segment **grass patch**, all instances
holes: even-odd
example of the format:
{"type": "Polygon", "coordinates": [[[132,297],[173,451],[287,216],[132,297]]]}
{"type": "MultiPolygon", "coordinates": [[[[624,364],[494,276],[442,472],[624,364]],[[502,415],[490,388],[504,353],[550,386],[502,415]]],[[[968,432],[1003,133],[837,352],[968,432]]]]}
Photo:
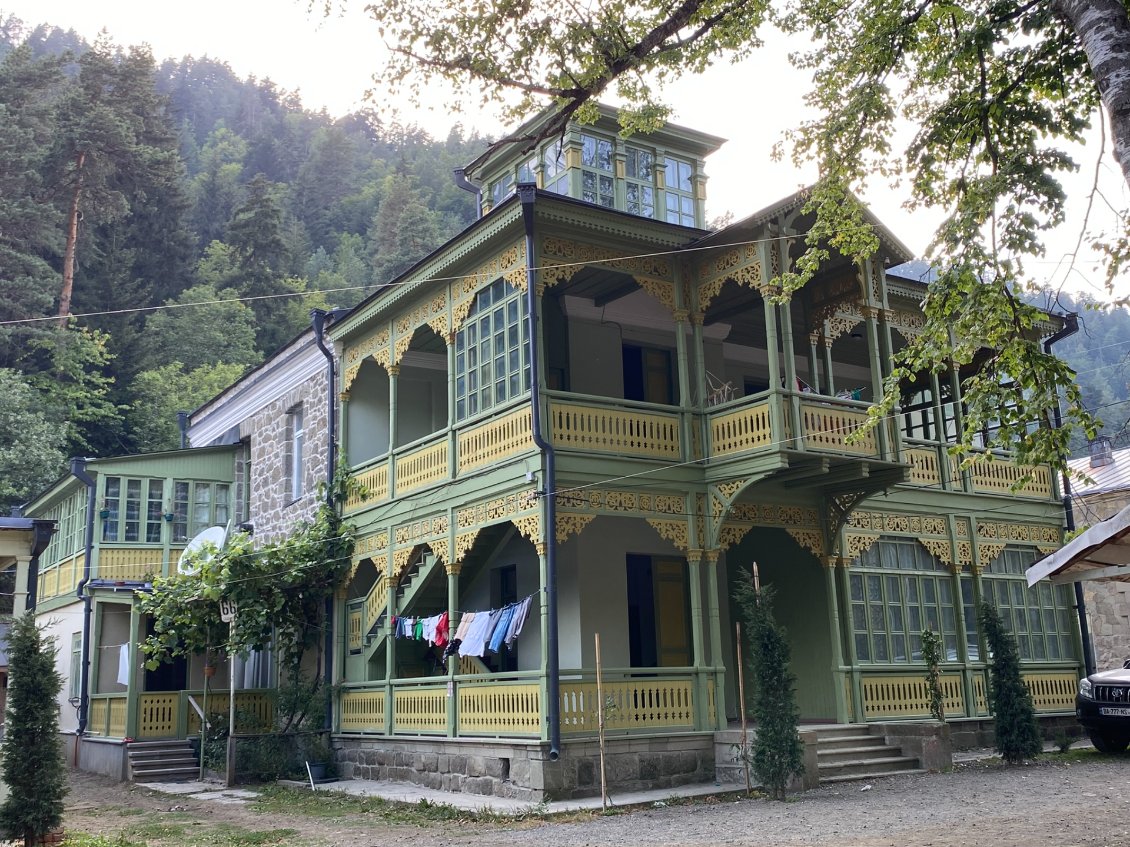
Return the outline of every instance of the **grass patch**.
{"type": "Polygon", "coordinates": [[[129,837],[137,838],[146,843],[157,840],[168,840],[182,837],[185,833],[187,823],[181,822],[175,822],[158,819],[158,820],[142,823],[129,827],[126,831],[129,837]]]}
{"type": "Polygon", "coordinates": [[[329,791],[312,792],[280,786],[265,786],[256,800],[252,801],[255,809],[264,813],[283,813],[335,819],[361,815],[391,823],[411,824],[452,823],[508,824],[530,819],[547,817],[543,809],[531,807],[531,815],[505,815],[486,808],[470,810],[424,800],[414,803],[401,803],[377,797],[356,796],[329,791]]]}
{"type": "Polygon", "coordinates": [[[294,836],[298,834],[295,829],[247,830],[227,825],[217,827],[206,836],[206,843],[213,844],[217,847],[267,847],[271,845],[284,845],[292,842],[294,836]]]}
{"type": "Polygon", "coordinates": [[[123,834],[115,836],[91,835],[83,833],[68,833],[63,843],[65,847],[147,847],[146,842],[132,841],[123,834]]]}

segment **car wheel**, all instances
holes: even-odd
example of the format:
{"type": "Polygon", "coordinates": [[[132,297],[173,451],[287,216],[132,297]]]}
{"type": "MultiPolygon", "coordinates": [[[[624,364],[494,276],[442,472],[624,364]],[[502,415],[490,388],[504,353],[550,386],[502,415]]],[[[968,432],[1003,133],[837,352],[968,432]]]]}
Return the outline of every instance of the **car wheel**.
{"type": "Polygon", "coordinates": [[[1097,732],[1093,732],[1088,734],[1096,750],[1103,753],[1120,753],[1124,751],[1130,743],[1130,738],[1103,734],[1097,732]]]}

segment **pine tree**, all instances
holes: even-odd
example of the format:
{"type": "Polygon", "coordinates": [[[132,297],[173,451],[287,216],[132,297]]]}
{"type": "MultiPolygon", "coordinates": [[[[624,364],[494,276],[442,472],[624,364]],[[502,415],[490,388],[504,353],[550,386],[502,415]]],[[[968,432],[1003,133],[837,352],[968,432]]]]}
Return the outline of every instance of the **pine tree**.
{"type": "Polygon", "coordinates": [[[1019,654],[1015,638],[1005,627],[998,611],[990,603],[981,603],[978,617],[991,654],[990,669],[989,703],[994,719],[997,750],[1007,763],[1015,764],[1042,753],[1042,742],[1031,695],[1021,676],[1019,654]]]}
{"type": "Polygon", "coordinates": [[[6,735],[4,739],[2,773],[10,793],[0,809],[0,826],[11,839],[22,839],[26,847],[59,827],[62,821],[64,798],[67,790],[61,739],[59,734],[57,697],[62,687],[62,680],[55,664],[57,650],[53,641],[36,623],[33,612],[29,611],[13,621],[8,636],[9,674],[6,735]]]}
{"type": "Polygon", "coordinates": [[[772,589],[767,587],[757,591],[749,584],[739,579],[733,591],[743,623],[748,650],[746,658],[756,687],[752,711],[756,726],[756,734],[750,754],[753,769],[762,785],[774,799],[784,800],[786,788],[790,779],[803,773],[803,747],[797,732],[800,714],[795,697],[796,676],[790,670],[790,651],[784,630],[774,620],[772,609],[772,589]]]}

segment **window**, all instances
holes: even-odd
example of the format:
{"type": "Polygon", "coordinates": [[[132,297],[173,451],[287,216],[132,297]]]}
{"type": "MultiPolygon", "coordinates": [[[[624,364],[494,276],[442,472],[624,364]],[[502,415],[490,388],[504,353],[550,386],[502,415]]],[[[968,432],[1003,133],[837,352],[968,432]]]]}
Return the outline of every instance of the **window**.
{"type": "Polygon", "coordinates": [[[500,179],[491,184],[491,193],[492,205],[496,206],[514,192],[514,182],[512,174],[507,174],[500,179]]]}
{"type": "Polygon", "coordinates": [[[529,391],[531,379],[527,347],[526,299],[523,293],[500,279],[479,293],[465,324],[455,336],[456,419],[461,420],[507,402],[529,391]]]}
{"type": "Polygon", "coordinates": [[[543,164],[544,190],[565,195],[569,195],[569,177],[566,165],[563,147],[560,142],[556,142],[545,149],[543,153],[543,164]]]}
{"type": "Polygon", "coordinates": [[[74,698],[80,696],[81,665],[82,653],[82,632],[74,632],[72,636],[71,644],[69,697],[74,698]]]}
{"type": "Polygon", "coordinates": [[[285,474],[288,487],[289,500],[293,502],[303,496],[304,490],[303,468],[304,446],[304,430],[303,407],[299,404],[291,409],[287,414],[287,446],[285,474]]]}
{"type": "Polygon", "coordinates": [[[172,533],[174,543],[184,543],[208,527],[216,525],[226,526],[231,517],[230,485],[226,483],[193,482],[179,480],[174,482],[172,533]]]}
{"type": "Polygon", "coordinates": [[[614,207],[613,143],[609,140],[587,135],[581,135],[582,149],[581,153],[582,169],[582,200],[609,208],[614,207]]]}
{"type": "Polygon", "coordinates": [[[671,157],[665,157],[665,180],[666,218],[667,222],[687,226],[696,226],[696,221],[692,178],[693,169],[691,164],[671,157]]]}
{"type": "Polygon", "coordinates": [[[102,509],[102,542],[151,543],[161,543],[163,505],[163,481],[158,479],[131,479],[108,475],[105,480],[102,509]]]}
{"type": "Polygon", "coordinates": [[[1044,581],[1029,589],[1024,572],[1036,560],[1036,550],[1011,546],[1005,548],[982,575],[984,598],[998,609],[1004,623],[1016,637],[1021,660],[1034,661],[1053,661],[1073,658],[1072,642],[1073,626],[1071,611],[1073,599],[1069,595],[1069,585],[1052,585],[1044,581]]]}
{"type": "MultiPolygon", "coordinates": [[[[921,632],[928,628],[941,635],[944,653],[943,661],[960,661],[954,577],[941,563],[914,539],[881,538],[854,561],[849,580],[851,620],[857,661],[862,663],[897,664],[921,661],[921,632]]],[[[966,627],[965,637],[973,660],[978,653],[971,577],[961,577],[960,590],[966,627]]]]}
{"type": "Polygon", "coordinates": [[[655,191],[654,186],[655,158],[653,153],[644,149],[628,146],[626,150],[626,211],[632,214],[651,218],[655,217],[655,191]]]}

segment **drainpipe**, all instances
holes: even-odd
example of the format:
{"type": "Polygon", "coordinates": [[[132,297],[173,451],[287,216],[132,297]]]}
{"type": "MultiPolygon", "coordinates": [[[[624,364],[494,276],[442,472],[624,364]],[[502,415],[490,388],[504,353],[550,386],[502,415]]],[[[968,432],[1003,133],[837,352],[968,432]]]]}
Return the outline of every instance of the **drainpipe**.
{"type": "Polygon", "coordinates": [[[83,576],[76,589],[76,597],[84,602],[82,640],[83,649],[80,665],[80,700],[78,714],[77,736],[83,736],[87,727],[89,704],[90,642],[92,611],[92,597],[84,591],[91,578],[92,557],[94,536],[95,492],[96,482],[86,471],[86,459],[75,457],[70,460],[70,473],[87,487],[87,506],[83,576]]]}
{"type": "Polygon", "coordinates": [[[46,521],[36,520],[33,524],[33,534],[32,557],[29,564],[27,579],[27,589],[26,610],[33,610],[37,602],[37,595],[38,573],[41,555],[46,548],[51,538],[55,534],[57,527],[53,521],[46,521]]]}
{"type": "Polygon", "coordinates": [[[560,684],[556,548],[555,465],[555,451],[545,437],[542,428],[537,339],[537,301],[535,287],[534,203],[536,198],[536,184],[522,182],[517,188],[521,204],[525,233],[529,360],[531,371],[531,392],[532,434],[535,445],[543,452],[545,459],[545,479],[543,495],[546,555],[547,647],[547,714],[550,738],[549,760],[556,761],[560,753],[560,684]]]}
{"type": "MultiPolygon", "coordinates": [[[[324,332],[326,320],[331,314],[322,309],[313,309],[310,313],[316,345],[327,359],[327,457],[326,480],[326,505],[332,509],[335,505],[333,490],[336,444],[336,415],[335,392],[336,373],[334,354],[324,343],[324,332]]],[[[324,729],[332,731],[333,641],[334,601],[331,595],[325,599],[324,620],[324,678],[326,705],[324,712],[324,729]]]]}
{"type": "Polygon", "coordinates": [[[476,220],[482,217],[482,193],[480,187],[468,180],[465,175],[465,169],[461,167],[453,169],[454,180],[458,188],[475,194],[475,216],[476,220]]]}
{"type": "MultiPolygon", "coordinates": [[[[1081,582],[1077,581],[1073,583],[1083,651],[1083,655],[1086,675],[1091,675],[1096,671],[1094,654],[1088,626],[1083,586],[1081,582]]],[[[1078,332],[1078,316],[1074,312],[1063,316],[1064,326],[1043,342],[1045,354],[1052,355],[1051,347],[1057,342],[1078,332]]],[[[1076,528],[1070,491],[1070,480],[1067,474],[1062,474],[1063,500],[1067,530],[1071,532],[1076,528]]],[[[1057,429],[1062,426],[1062,415],[1058,402],[1053,411],[1054,424],[1057,429]]]]}
{"type": "Polygon", "coordinates": [[[179,432],[179,443],[180,449],[185,449],[188,445],[187,429],[190,412],[186,411],[179,411],[176,413],[179,432]]]}

